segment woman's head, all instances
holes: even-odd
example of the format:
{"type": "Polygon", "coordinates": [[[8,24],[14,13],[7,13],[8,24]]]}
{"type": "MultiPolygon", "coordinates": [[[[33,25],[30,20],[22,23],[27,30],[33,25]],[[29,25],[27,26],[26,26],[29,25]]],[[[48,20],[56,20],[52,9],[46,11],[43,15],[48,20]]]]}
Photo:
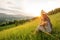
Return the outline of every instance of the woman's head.
{"type": "Polygon", "coordinates": [[[41,10],[41,13],[44,13],[44,10],[41,10]]]}
{"type": "Polygon", "coordinates": [[[47,18],[48,17],[45,11],[43,10],[41,10],[41,15],[42,17],[47,18]]]}
{"type": "Polygon", "coordinates": [[[41,15],[45,15],[47,13],[43,10],[41,10],[41,15]]]}

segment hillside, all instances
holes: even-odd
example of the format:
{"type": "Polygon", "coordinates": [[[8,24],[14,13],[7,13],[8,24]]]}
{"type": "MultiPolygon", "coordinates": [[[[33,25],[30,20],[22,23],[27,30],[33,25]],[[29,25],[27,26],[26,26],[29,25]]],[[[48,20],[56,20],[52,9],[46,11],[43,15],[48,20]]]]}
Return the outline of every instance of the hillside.
{"type": "Polygon", "coordinates": [[[54,40],[58,39],[56,40],[60,39],[60,13],[56,13],[58,14],[50,15],[49,17],[53,25],[53,30],[51,35],[50,36],[44,33],[41,32],[36,34],[33,33],[38,25],[39,23],[39,18],[37,18],[37,19],[30,22],[28,22],[22,25],[18,26],[14,28],[12,28],[2,31],[0,31],[0,40],[54,40]],[[51,36],[54,36],[54,38],[52,37],[51,36]]]}

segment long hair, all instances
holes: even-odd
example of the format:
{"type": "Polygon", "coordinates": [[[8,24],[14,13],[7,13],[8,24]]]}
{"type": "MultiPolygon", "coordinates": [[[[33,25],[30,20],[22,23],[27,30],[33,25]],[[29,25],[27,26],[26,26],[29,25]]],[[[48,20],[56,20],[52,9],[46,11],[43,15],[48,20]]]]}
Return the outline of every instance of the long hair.
{"type": "Polygon", "coordinates": [[[44,21],[50,21],[49,16],[48,18],[47,14],[42,14],[41,17],[42,17],[44,21]]]}

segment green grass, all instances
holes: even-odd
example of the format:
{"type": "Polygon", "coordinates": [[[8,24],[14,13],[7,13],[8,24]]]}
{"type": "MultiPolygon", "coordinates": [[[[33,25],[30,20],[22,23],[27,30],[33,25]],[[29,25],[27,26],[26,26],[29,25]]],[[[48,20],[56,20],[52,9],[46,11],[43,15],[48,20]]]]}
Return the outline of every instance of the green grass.
{"type": "Polygon", "coordinates": [[[34,33],[35,30],[39,23],[39,19],[37,17],[37,19],[30,22],[28,22],[22,25],[16,26],[18,27],[11,28],[6,30],[0,31],[0,40],[58,40],[60,37],[60,13],[52,15],[49,16],[53,25],[53,30],[51,35],[46,34],[42,32],[40,32],[34,33]],[[55,37],[50,37],[53,36],[55,37]]]}
{"type": "Polygon", "coordinates": [[[0,31],[12,28],[16,26],[15,24],[10,24],[12,25],[0,26],[0,31]]]}

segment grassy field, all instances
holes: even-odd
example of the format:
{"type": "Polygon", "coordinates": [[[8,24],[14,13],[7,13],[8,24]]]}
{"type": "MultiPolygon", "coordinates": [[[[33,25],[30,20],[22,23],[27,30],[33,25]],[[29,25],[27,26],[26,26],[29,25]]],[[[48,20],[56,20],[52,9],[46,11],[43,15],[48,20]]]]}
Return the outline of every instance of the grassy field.
{"type": "Polygon", "coordinates": [[[6,30],[0,31],[0,40],[60,40],[60,13],[52,15],[49,16],[53,25],[53,30],[51,35],[46,34],[42,32],[40,32],[34,33],[35,30],[39,23],[39,18],[36,19],[32,21],[28,22],[25,23],[25,24],[17,26],[18,27],[11,28],[6,30]],[[52,38],[52,36],[53,36],[53,37],[52,38]]]}

